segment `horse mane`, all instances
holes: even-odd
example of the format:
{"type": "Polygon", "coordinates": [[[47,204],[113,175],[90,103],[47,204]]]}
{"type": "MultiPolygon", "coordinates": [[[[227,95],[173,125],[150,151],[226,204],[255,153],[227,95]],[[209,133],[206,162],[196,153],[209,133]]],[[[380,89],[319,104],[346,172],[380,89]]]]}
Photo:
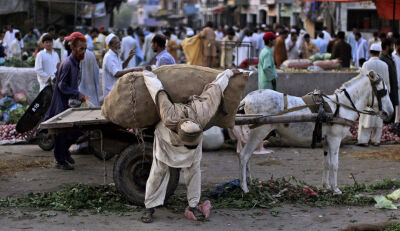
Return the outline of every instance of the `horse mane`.
{"type": "Polygon", "coordinates": [[[361,72],[355,77],[354,77],[351,79],[342,84],[343,85],[339,88],[335,90],[336,93],[342,89],[347,88],[351,86],[356,82],[360,81],[365,75],[365,73],[361,72]]]}

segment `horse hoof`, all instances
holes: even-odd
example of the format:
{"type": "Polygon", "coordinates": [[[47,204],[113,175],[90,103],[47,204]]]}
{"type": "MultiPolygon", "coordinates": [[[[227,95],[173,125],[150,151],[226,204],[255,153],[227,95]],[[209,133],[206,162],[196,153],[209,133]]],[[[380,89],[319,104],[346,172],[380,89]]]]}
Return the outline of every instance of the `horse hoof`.
{"type": "Polygon", "coordinates": [[[326,192],[324,193],[332,191],[332,188],[328,185],[323,185],[323,192],[326,192]]]}
{"type": "Polygon", "coordinates": [[[249,191],[247,187],[248,186],[243,186],[241,187],[244,193],[248,193],[249,191]]]}
{"type": "Polygon", "coordinates": [[[336,188],[333,192],[333,195],[341,195],[342,194],[341,190],[337,189],[336,188]]]}

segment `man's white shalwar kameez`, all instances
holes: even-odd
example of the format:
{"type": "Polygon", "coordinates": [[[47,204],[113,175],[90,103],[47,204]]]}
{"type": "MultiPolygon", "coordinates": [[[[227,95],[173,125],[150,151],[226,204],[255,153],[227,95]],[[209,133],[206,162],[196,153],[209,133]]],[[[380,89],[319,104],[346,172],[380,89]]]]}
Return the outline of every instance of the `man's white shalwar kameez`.
{"type": "MultiPolygon", "coordinates": [[[[375,144],[379,144],[381,139],[382,133],[383,120],[377,116],[371,115],[361,114],[359,119],[358,136],[358,143],[363,144],[368,144],[369,140],[375,144]]],[[[388,68],[387,64],[379,59],[379,57],[372,57],[362,65],[362,69],[368,71],[373,71],[376,73],[384,80],[387,90],[390,91],[389,76],[388,68]]],[[[367,107],[367,110],[373,111],[373,108],[367,107]]]]}
{"type": "Polygon", "coordinates": [[[200,96],[193,96],[188,104],[175,104],[170,101],[166,93],[161,91],[156,101],[155,96],[157,91],[148,81],[151,77],[147,77],[149,72],[144,72],[146,86],[158,106],[161,120],[156,127],[153,148],[153,161],[146,187],[145,200],[145,204],[146,208],[153,208],[163,204],[165,197],[170,176],[169,167],[178,168],[183,168],[184,172],[185,181],[187,188],[187,198],[190,207],[196,207],[199,203],[201,192],[201,178],[200,163],[202,155],[202,133],[199,142],[196,147],[189,148],[185,146],[177,132],[173,131],[182,120],[189,119],[197,122],[200,128],[203,129],[217,111],[222,99],[222,93],[227,86],[230,78],[234,73],[230,70],[226,70],[218,75],[214,82],[206,86],[203,92],[200,96]]]}
{"type": "Polygon", "coordinates": [[[187,197],[189,204],[189,206],[194,207],[199,203],[201,192],[201,178],[200,163],[202,155],[202,142],[194,149],[189,149],[182,145],[174,146],[171,141],[171,137],[177,138],[175,133],[165,127],[163,123],[159,122],[156,128],[153,147],[153,163],[146,186],[145,204],[146,208],[153,208],[163,204],[165,197],[170,175],[169,167],[179,168],[183,168],[185,181],[187,188],[187,197]]]}
{"type": "Polygon", "coordinates": [[[100,94],[99,71],[99,67],[92,51],[86,50],[84,59],[82,60],[81,65],[81,81],[79,85],[79,91],[86,96],[90,96],[89,101],[89,102],[95,106],[100,106],[100,94]]]}

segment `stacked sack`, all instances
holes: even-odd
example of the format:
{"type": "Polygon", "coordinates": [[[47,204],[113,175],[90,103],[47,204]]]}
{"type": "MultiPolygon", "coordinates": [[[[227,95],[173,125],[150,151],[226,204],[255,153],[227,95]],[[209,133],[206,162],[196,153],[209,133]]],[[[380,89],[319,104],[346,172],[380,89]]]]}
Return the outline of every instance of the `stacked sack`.
{"type": "MultiPolygon", "coordinates": [[[[155,105],[150,95],[144,82],[143,75],[141,72],[133,72],[125,75],[116,82],[113,88],[105,99],[102,108],[102,113],[105,118],[118,125],[127,128],[143,128],[155,125],[160,119],[155,105]]],[[[174,103],[186,103],[191,95],[200,95],[207,84],[212,82],[221,71],[205,67],[180,64],[163,66],[158,68],[153,71],[158,77],[174,103]]],[[[234,126],[236,112],[248,79],[248,74],[242,73],[231,78],[228,85],[223,94],[224,95],[222,105],[207,127],[213,126],[213,125],[225,128],[229,128],[234,126]]]]}

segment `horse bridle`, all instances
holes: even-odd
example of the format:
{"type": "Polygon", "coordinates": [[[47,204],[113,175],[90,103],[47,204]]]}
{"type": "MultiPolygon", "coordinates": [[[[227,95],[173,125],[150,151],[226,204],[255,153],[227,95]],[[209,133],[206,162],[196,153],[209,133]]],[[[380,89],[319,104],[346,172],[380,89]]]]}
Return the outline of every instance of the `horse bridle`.
{"type": "Polygon", "coordinates": [[[336,97],[336,101],[332,100],[328,96],[324,95],[323,96],[331,101],[337,105],[337,107],[334,113],[334,117],[338,115],[340,106],[344,107],[350,110],[357,112],[360,117],[360,114],[364,114],[380,116],[382,113],[382,98],[387,95],[387,90],[385,86],[385,83],[383,81],[383,89],[379,90],[377,90],[376,85],[383,80],[382,79],[378,74],[378,78],[376,81],[370,80],[371,85],[372,89],[372,102],[370,107],[373,108],[374,104],[374,96],[376,96],[378,103],[378,107],[379,111],[378,112],[374,111],[361,111],[357,109],[350,95],[345,88],[339,89],[345,94],[346,98],[350,101],[351,105],[351,107],[345,104],[339,102],[339,99],[337,94],[335,93],[336,97]]]}
{"type": "Polygon", "coordinates": [[[376,97],[378,102],[378,106],[379,112],[380,114],[382,111],[382,98],[387,95],[387,90],[384,81],[383,82],[383,89],[379,90],[377,90],[376,85],[383,80],[382,79],[377,73],[378,77],[378,80],[374,81],[370,80],[371,81],[372,93],[372,101],[371,108],[373,108],[374,104],[374,98],[375,100],[374,94],[376,97]]]}

